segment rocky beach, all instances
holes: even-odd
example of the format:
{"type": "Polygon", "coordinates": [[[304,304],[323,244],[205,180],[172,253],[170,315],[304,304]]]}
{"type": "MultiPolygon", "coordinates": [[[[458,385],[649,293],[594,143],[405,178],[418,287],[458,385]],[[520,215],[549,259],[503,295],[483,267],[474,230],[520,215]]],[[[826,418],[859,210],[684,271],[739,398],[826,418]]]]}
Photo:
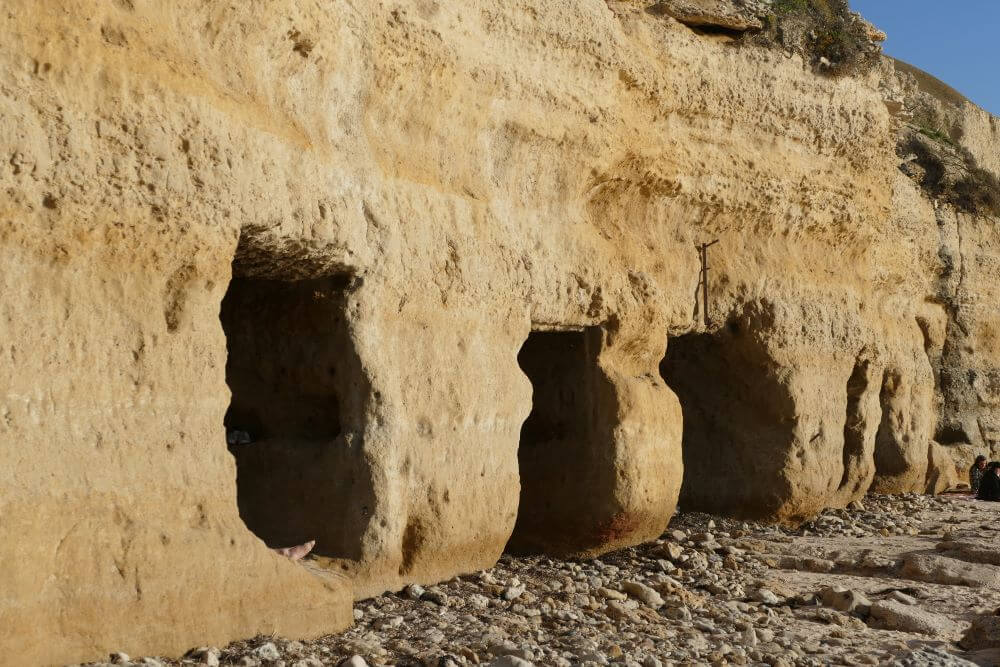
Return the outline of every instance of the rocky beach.
{"type": "Polygon", "coordinates": [[[931,666],[992,665],[1000,661],[1000,506],[954,493],[935,497],[911,494],[902,496],[870,496],[842,510],[828,510],[796,529],[729,520],[698,513],[678,513],[660,540],[588,561],[504,556],[494,568],[426,587],[415,585],[354,604],[355,625],[346,632],[307,642],[264,636],[223,647],[198,647],[181,660],[118,657],[110,664],[320,667],[327,665],[417,665],[429,667],[484,664],[509,667],[535,665],[617,665],[651,667],[666,665],[884,665],[931,666]]]}

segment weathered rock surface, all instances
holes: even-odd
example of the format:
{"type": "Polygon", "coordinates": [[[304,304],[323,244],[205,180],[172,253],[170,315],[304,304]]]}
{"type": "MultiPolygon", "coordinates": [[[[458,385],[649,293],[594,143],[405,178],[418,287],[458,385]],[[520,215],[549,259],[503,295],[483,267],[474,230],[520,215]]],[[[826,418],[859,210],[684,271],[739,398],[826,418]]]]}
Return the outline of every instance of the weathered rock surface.
{"type": "Polygon", "coordinates": [[[950,557],[974,563],[982,563],[1000,566],[1000,547],[995,540],[981,538],[977,539],[947,540],[938,543],[935,548],[950,557]]]}
{"type": "Polygon", "coordinates": [[[870,622],[883,629],[896,630],[934,636],[945,635],[955,632],[959,627],[956,623],[941,615],[894,600],[883,600],[872,604],[870,612],[870,622]]]}
{"type": "MultiPolygon", "coordinates": [[[[996,221],[938,204],[897,166],[898,118],[886,106],[888,73],[838,79],[816,76],[796,57],[758,48],[732,49],[631,2],[414,3],[272,2],[265,11],[188,0],[45,3],[7,0],[0,21],[1,352],[7,381],[0,402],[0,517],[9,540],[0,541],[0,655],[21,665],[99,657],[111,651],[172,653],[263,632],[312,637],[349,624],[349,600],[490,567],[508,545],[522,552],[588,556],[657,538],[677,505],[793,523],[876,491],[921,491],[949,460],[928,447],[987,446],[997,404],[996,221]],[[267,551],[315,537],[317,577],[267,551]],[[695,244],[717,239],[710,252],[709,311],[694,297],[700,270],[695,244]],[[248,431],[253,441],[225,450],[226,429],[248,431]]],[[[999,165],[994,120],[962,107],[960,140],[986,170],[999,165]]],[[[671,567],[697,571],[724,558],[708,548],[671,567]]],[[[639,611],[612,599],[624,618],[639,611]]]]}
{"type": "Polygon", "coordinates": [[[965,650],[974,650],[1000,648],[1000,616],[993,615],[975,617],[972,624],[964,634],[959,643],[965,650]]]}
{"type": "Polygon", "coordinates": [[[992,566],[966,562],[947,557],[921,554],[911,554],[905,558],[901,571],[904,576],[918,580],[939,583],[972,586],[995,586],[1000,585],[1000,569],[992,566]]]}
{"type": "MultiPolygon", "coordinates": [[[[970,215],[947,206],[936,206],[935,214],[940,230],[941,265],[935,288],[937,301],[943,304],[950,316],[939,324],[924,318],[922,326],[927,335],[928,351],[938,390],[935,441],[944,446],[939,454],[951,454],[954,460],[947,474],[966,479],[969,462],[977,454],[986,454],[992,459],[1000,457],[1000,415],[994,381],[1000,365],[995,347],[994,333],[1000,324],[990,305],[996,288],[991,267],[996,263],[995,226],[988,215],[970,215]]],[[[1000,121],[978,108],[945,83],[908,64],[892,60],[893,75],[881,77],[885,98],[898,100],[897,116],[904,123],[900,146],[903,150],[901,169],[916,181],[931,180],[946,189],[967,178],[968,164],[961,152],[965,152],[982,168],[995,175],[1000,174],[1000,121]],[[915,147],[930,161],[916,159],[915,147]],[[925,168],[934,171],[927,180],[925,168]]],[[[932,194],[935,201],[954,196],[954,191],[932,194]]],[[[947,469],[946,461],[934,464],[947,469]]]]}
{"type": "Polygon", "coordinates": [[[915,650],[890,662],[893,667],[973,667],[978,664],[934,647],[923,647],[915,650]]]}

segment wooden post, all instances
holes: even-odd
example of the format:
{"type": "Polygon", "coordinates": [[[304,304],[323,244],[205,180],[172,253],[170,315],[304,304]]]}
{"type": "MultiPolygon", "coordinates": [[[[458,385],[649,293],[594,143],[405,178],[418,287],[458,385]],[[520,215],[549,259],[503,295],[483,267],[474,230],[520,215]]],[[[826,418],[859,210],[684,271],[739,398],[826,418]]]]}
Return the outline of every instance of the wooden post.
{"type": "Polygon", "coordinates": [[[705,326],[710,327],[708,296],[708,277],[709,267],[707,261],[707,249],[720,241],[717,239],[711,242],[698,245],[700,255],[701,269],[701,277],[703,317],[705,326]]]}

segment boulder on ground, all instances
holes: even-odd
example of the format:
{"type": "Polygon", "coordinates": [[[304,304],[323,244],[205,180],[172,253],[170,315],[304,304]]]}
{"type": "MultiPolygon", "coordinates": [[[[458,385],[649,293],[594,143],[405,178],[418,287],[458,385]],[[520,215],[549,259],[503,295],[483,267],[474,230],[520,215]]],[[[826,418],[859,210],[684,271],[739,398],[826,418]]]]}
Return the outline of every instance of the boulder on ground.
{"type": "Polygon", "coordinates": [[[834,587],[824,587],[820,592],[820,598],[825,605],[844,612],[850,613],[869,614],[872,603],[865,595],[860,592],[836,586],[834,587]]]}

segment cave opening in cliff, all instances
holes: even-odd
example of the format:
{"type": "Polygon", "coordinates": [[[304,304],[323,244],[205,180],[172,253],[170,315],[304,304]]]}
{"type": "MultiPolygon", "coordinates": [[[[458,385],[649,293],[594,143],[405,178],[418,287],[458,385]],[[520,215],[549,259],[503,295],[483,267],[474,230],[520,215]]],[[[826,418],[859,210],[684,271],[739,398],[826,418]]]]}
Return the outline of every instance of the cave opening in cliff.
{"type": "Polygon", "coordinates": [[[351,278],[347,274],[289,279],[259,278],[240,274],[241,267],[234,262],[234,276],[219,310],[227,347],[226,380],[232,396],[224,420],[228,447],[237,462],[237,507],[247,527],[271,547],[285,547],[316,539],[316,554],[352,560],[360,556],[360,535],[373,506],[371,484],[355,435],[366,385],[351,340],[346,308],[351,278]]]}
{"type": "Polygon", "coordinates": [[[220,315],[227,338],[228,355],[226,373],[232,397],[225,419],[227,432],[244,431],[256,442],[280,437],[304,441],[326,441],[337,437],[341,430],[336,380],[341,357],[332,333],[342,315],[343,278],[332,278],[292,281],[234,278],[223,301],[220,315]]]}
{"type": "Polygon", "coordinates": [[[683,422],[682,439],[682,456],[684,467],[680,503],[684,510],[700,509],[713,484],[719,484],[720,478],[712,472],[712,459],[722,452],[709,453],[720,448],[716,444],[724,434],[718,431],[722,414],[715,414],[721,408],[712,397],[713,390],[718,392],[718,399],[722,399],[722,391],[712,385],[724,380],[718,376],[721,369],[716,342],[710,334],[691,333],[669,339],[665,356],[660,365],[660,375],[678,398],[681,405],[683,422]]]}
{"type": "Polygon", "coordinates": [[[781,469],[794,435],[789,425],[796,407],[787,387],[776,370],[779,366],[746,322],[734,319],[713,332],[694,332],[670,338],[660,368],[661,376],[680,402],[683,419],[682,438],[683,475],[679,504],[684,511],[703,511],[729,516],[748,518],[766,517],[778,509],[785,490],[781,469]]]}
{"type": "MultiPolygon", "coordinates": [[[[907,413],[906,406],[909,393],[904,374],[897,368],[889,367],[884,370],[878,399],[881,410],[881,418],[878,424],[875,436],[874,453],[875,475],[869,491],[876,493],[895,493],[908,484],[907,477],[914,466],[911,456],[912,448],[910,444],[911,435],[907,421],[907,413]]],[[[921,458],[926,457],[927,447],[920,447],[921,458]]]]}
{"type": "Polygon", "coordinates": [[[514,531],[508,544],[508,551],[515,553],[551,553],[560,551],[559,538],[578,518],[580,499],[587,495],[593,472],[586,469],[588,443],[593,437],[595,417],[596,359],[600,346],[600,328],[594,327],[574,330],[532,331],[518,354],[518,363],[533,385],[532,408],[521,429],[518,456],[521,487],[518,514],[514,531]]]}

